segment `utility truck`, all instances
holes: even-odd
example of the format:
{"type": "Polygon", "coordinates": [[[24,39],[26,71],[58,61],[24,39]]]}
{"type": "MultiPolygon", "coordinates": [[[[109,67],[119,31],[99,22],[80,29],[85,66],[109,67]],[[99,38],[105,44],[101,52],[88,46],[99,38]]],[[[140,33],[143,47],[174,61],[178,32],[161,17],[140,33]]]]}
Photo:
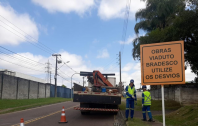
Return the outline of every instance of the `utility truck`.
{"type": "Polygon", "coordinates": [[[123,87],[121,84],[116,85],[115,77],[108,77],[111,76],[115,76],[115,74],[102,74],[100,71],[96,70],[92,71],[94,72],[85,72],[81,71],[79,76],[83,76],[87,77],[88,85],[88,87],[84,87],[80,85],[74,83],[74,88],[73,95],[74,93],[73,102],[80,102],[80,107],[76,107],[73,109],[78,110],[80,110],[82,115],[90,112],[93,111],[105,111],[112,112],[116,115],[119,110],[118,105],[121,104],[121,100],[123,87]]]}

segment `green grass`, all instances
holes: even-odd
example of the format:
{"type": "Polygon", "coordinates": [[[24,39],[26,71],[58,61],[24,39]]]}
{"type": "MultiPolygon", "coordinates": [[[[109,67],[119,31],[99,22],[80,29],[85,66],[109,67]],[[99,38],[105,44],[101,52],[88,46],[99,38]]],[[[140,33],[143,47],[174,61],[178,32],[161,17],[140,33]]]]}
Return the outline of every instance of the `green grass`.
{"type": "MultiPolygon", "coordinates": [[[[165,109],[168,110],[176,110],[180,108],[182,106],[177,102],[172,100],[168,100],[166,101],[165,102],[165,109]]],[[[151,110],[154,111],[161,111],[162,109],[162,101],[160,100],[152,100],[151,103],[152,103],[151,106],[151,110]]],[[[138,99],[137,101],[137,105],[135,106],[135,110],[141,111],[142,109],[142,103],[141,99],[138,99]]]]}
{"type": "Polygon", "coordinates": [[[126,108],[126,102],[121,102],[121,104],[119,106],[120,110],[125,110],[126,108]]]}
{"type": "Polygon", "coordinates": [[[0,114],[16,111],[27,109],[40,106],[51,104],[67,101],[69,101],[72,99],[60,98],[42,98],[38,99],[22,99],[16,100],[6,99],[0,100],[0,114]]]}
{"type": "MultiPolygon", "coordinates": [[[[198,108],[195,104],[194,106],[186,106],[182,107],[176,111],[173,112],[169,114],[167,114],[165,119],[166,121],[166,125],[173,126],[197,126],[198,124],[198,108]]],[[[159,121],[162,122],[162,116],[154,116],[154,120],[155,119],[159,121]]]]}
{"type": "MultiPolygon", "coordinates": [[[[180,108],[181,106],[178,102],[170,100],[166,101],[165,102],[165,109],[168,110],[176,110],[180,108]]],[[[151,110],[154,111],[161,111],[162,109],[162,101],[160,100],[152,100],[151,110]]],[[[137,105],[135,105],[135,110],[138,111],[142,111],[142,103],[141,99],[138,99],[137,101],[137,105]]],[[[125,110],[126,106],[126,102],[125,101],[121,101],[123,102],[119,105],[119,107],[121,110],[125,110]]]]}
{"type": "Polygon", "coordinates": [[[140,119],[136,118],[132,118],[134,119],[132,120],[129,119],[127,123],[127,126],[151,126],[149,125],[145,122],[144,122],[140,119]]]}

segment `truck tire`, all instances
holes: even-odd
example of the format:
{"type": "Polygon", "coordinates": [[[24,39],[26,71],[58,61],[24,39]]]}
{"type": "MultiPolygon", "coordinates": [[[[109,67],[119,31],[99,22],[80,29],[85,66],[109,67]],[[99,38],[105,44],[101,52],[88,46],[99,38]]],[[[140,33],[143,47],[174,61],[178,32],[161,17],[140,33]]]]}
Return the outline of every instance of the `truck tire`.
{"type": "Polygon", "coordinates": [[[81,115],[88,115],[90,112],[91,111],[81,111],[81,115]]]}
{"type": "Polygon", "coordinates": [[[117,112],[113,112],[113,115],[117,115],[119,113],[117,112]]]}
{"type": "Polygon", "coordinates": [[[85,115],[87,113],[82,111],[81,110],[81,115],[85,115]]]}

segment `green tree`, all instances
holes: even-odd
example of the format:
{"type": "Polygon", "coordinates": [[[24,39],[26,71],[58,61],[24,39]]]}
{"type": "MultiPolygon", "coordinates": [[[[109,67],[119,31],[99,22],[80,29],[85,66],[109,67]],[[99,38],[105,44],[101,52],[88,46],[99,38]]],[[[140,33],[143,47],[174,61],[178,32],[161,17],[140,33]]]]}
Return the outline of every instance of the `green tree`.
{"type": "Polygon", "coordinates": [[[66,86],[63,84],[62,83],[62,87],[67,88],[67,86],[66,86]]]}
{"type": "MultiPolygon", "coordinates": [[[[137,35],[137,39],[136,37],[133,42],[133,46],[132,55],[135,60],[140,58],[140,54],[139,56],[140,50],[140,44],[146,44],[158,42],[162,42],[158,40],[162,37],[161,33],[157,33],[163,30],[167,27],[171,25],[174,19],[175,19],[179,12],[184,11],[185,9],[185,5],[184,0],[147,0],[146,3],[146,8],[142,9],[135,13],[136,21],[140,21],[135,25],[134,29],[137,35]],[[138,36],[139,32],[139,30],[143,30],[144,31],[148,33],[144,36],[138,36]],[[152,37],[154,33],[157,37],[158,39],[150,37],[149,38],[149,33],[153,31],[155,31],[152,33],[152,37]]],[[[146,0],[142,0],[144,1],[146,0]]]]}
{"type": "MultiPolygon", "coordinates": [[[[197,76],[198,74],[198,50],[197,52],[198,46],[198,7],[196,1],[191,0],[187,1],[190,3],[188,7],[183,6],[185,5],[184,1],[178,0],[162,0],[163,2],[155,0],[148,0],[146,8],[138,11],[136,14],[136,19],[137,19],[141,20],[135,26],[135,31],[138,35],[140,28],[148,33],[144,36],[137,37],[133,42],[133,46],[132,55],[135,60],[140,59],[140,45],[143,44],[157,43],[161,42],[172,41],[184,40],[185,58],[186,65],[190,65],[192,72],[194,72],[197,76]],[[162,3],[168,7],[167,11],[162,5],[161,5],[162,3]],[[153,9],[148,9],[152,7],[153,9]],[[175,6],[176,8],[173,7],[175,6]]],[[[197,78],[195,81],[198,80],[197,78]]]]}

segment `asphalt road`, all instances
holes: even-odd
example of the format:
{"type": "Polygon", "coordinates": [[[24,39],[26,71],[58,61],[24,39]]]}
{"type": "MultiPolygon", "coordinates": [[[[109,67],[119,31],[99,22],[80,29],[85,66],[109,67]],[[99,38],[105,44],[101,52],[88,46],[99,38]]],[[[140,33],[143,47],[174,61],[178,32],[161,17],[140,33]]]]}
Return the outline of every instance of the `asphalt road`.
{"type": "Polygon", "coordinates": [[[61,125],[76,126],[80,126],[78,125],[85,126],[113,126],[115,120],[115,116],[113,114],[102,112],[94,112],[87,115],[81,115],[80,111],[72,109],[75,107],[80,105],[78,104],[80,103],[66,102],[62,102],[64,103],[59,103],[57,104],[40,107],[22,111],[18,112],[11,113],[7,114],[0,115],[0,126],[15,126],[19,125],[21,117],[22,118],[24,118],[25,124],[25,126],[57,126],[61,125]],[[65,110],[66,120],[69,122],[67,123],[61,124],[57,123],[59,122],[61,118],[61,114],[62,106],[66,107],[65,108],[65,110]]]}

